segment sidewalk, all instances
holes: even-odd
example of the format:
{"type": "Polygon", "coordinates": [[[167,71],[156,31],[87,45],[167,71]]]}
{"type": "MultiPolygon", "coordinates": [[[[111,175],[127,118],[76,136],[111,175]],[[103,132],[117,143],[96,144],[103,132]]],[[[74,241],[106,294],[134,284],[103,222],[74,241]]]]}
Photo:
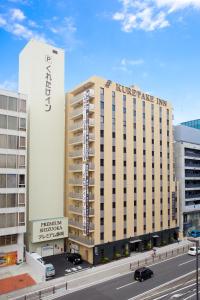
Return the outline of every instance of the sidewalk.
{"type": "MultiPolygon", "coordinates": [[[[136,253],[132,256],[115,261],[102,265],[93,267],[84,271],[78,273],[72,274],[52,280],[49,282],[39,283],[38,285],[8,294],[6,299],[13,299],[18,296],[22,295],[39,290],[55,286],[61,284],[68,283],[68,289],[72,289],[76,288],[90,285],[122,275],[130,272],[130,263],[135,263],[140,260],[151,257],[152,255],[152,250],[142,253],[136,253]]],[[[188,239],[184,239],[178,243],[176,243],[158,248],[156,248],[156,255],[157,255],[183,247],[192,244],[192,243],[187,240],[188,239]]]]}

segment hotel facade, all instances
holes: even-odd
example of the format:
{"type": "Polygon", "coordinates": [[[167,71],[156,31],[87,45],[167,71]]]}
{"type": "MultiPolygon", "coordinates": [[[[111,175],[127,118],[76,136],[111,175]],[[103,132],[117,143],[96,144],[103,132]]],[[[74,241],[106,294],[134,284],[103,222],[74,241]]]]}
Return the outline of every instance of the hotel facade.
{"type": "Polygon", "coordinates": [[[8,91],[0,90],[0,267],[6,266],[22,262],[24,257],[24,234],[26,231],[26,190],[27,174],[26,169],[27,163],[27,100],[25,95],[20,94],[8,91]]]}
{"type": "Polygon", "coordinates": [[[172,107],[170,103],[145,93],[134,87],[125,87],[112,81],[97,77],[93,77],[76,87],[66,95],[66,168],[65,172],[66,182],[65,207],[66,215],[69,219],[69,228],[68,251],[80,253],[90,263],[95,264],[121,256],[126,255],[133,251],[139,251],[170,242],[177,238],[179,206],[178,188],[175,179],[174,173],[172,117],[172,107]]]}

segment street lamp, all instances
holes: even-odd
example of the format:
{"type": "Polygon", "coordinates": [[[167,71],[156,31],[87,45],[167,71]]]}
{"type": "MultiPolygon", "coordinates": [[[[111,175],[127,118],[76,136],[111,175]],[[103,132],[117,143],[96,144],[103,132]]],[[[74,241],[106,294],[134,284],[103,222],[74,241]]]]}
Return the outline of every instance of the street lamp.
{"type": "Polygon", "coordinates": [[[196,245],[196,300],[199,300],[198,293],[198,252],[199,240],[195,238],[191,238],[193,237],[189,238],[188,239],[188,240],[195,243],[196,245]]]}

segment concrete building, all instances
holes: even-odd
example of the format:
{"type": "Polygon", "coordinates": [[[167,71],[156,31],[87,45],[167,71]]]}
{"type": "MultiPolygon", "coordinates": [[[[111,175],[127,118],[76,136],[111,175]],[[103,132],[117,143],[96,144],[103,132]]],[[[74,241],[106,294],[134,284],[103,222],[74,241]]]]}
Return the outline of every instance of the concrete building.
{"type": "Polygon", "coordinates": [[[28,206],[27,212],[28,222],[28,234],[26,237],[26,242],[27,248],[30,252],[34,251],[43,256],[56,254],[64,251],[64,240],[67,235],[68,226],[66,217],[64,219],[64,149],[65,105],[64,82],[64,51],[39,41],[31,40],[20,53],[19,62],[19,91],[28,95],[29,102],[28,117],[29,122],[28,135],[28,206]]]}
{"type": "Polygon", "coordinates": [[[178,225],[178,209],[177,186],[174,180],[173,157],[172,106],[168,102],[147,94],[134,87],[125,87],[112,81],[97,77],[92,77],[69,92],[66,97],[66,155],[66,213],[69,218],[69,236],[68,251],[79,252],[85,259],[94,264],[123,255],[127,255],[132,251],[137,251],[171,241],[177,237],[178,225]]]}
{"type": "Polygon", "coordinates": [[[8,91],[0,90],[0,267],[22,262],[24,255],[24,234],[26,231],[26,184],[27,132],[27,103],[26,98],[24,95],[8,91]]]}
{"type": "Polygon", "coordinates": [[[196,129],[187,126],[179,125],[174,127],[175,149],[175,161],[176,177],[179,182],[180,192],[180,230],[187,234],[188,230],[195,229],[200,229],[200,131],[196,129]]]}

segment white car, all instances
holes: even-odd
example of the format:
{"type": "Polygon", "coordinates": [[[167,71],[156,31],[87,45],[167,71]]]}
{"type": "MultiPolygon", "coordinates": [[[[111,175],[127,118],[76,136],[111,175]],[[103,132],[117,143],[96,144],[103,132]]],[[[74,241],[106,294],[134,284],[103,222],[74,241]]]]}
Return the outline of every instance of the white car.
{"type": "MultiPolygon", "coordinates": [[[[191,255],[195,256],[196,254],[196,247],[190,247],[189,251],[188,252],[189,255],[191,255]]],[[[200,249],[198,246],[198,254],[200,254],[200,249]]]]}

